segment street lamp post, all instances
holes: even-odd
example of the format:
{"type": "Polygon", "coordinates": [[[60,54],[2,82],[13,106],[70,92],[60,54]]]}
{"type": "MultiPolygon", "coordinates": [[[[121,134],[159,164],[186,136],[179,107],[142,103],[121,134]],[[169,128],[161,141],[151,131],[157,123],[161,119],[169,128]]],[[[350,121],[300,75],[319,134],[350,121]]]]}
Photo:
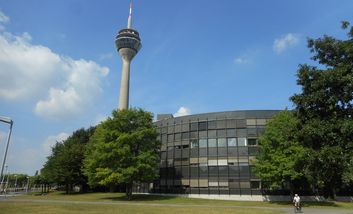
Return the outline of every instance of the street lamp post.
{"type": "Polygon", "coordinates": [[[14,189],[15,193],[17,189],[17,175],[13,175],[15,176],[15,186],[14,184],[15,190],[14,189]]]}
{"type": "Polygon", "coordinates": [[[26,193],[28,193],[29,185],[29,178],[31,177],[27,176],[27,182],[26,193]]]}
{"type": "Polygon", "coordinates": [[[2,163],[0,178],[2,178],[3,181],[3,173],[6,160],[9,144],[11,136],[13,124],[13,120],[11,118],[0,116],[0,122],[4,122],[5,123],[10,124],[10,127],[7,139],[6,147],[4,153],[4,155],[2,163]]]}
{"type": "MultiPolygon", "coordinates": [[[[3,192],[4,190],[4,183],[5,175],[4,175],[1,180],[0,187],[0,192],[3,192]]],[[[6,164],[5,167],[6,168],[5,170],[6,172],[8,167],[6,164]]]]}
{"type": "Polygon", "coordinates": [[[5,195],[6,195],[9,182],[9,178],[10,174],[9,170],[7,170],[7,177],[6,184],[4,189],[5,195]]]}

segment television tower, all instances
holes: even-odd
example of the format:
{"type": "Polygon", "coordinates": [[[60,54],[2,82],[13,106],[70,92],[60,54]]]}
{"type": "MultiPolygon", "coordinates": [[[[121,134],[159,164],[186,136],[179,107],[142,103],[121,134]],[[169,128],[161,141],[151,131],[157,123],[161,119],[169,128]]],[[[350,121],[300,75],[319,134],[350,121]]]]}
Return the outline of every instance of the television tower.
{"type": "Polygon", "coordinates": [[[121,57],[122,61],[122,74],[120,88],[119,105],[118,109],[120,110],[127,109],[129,105],[129,92],[130,70],[130,65],[133,58],[138,52],[142,46],[141,41],[139,34],[136,30],[132,29],[132,0],[130,2],[130,8],[128,20],[127,28],[120,30],[117,35],[115,41],[116,47],[121,57]]]}

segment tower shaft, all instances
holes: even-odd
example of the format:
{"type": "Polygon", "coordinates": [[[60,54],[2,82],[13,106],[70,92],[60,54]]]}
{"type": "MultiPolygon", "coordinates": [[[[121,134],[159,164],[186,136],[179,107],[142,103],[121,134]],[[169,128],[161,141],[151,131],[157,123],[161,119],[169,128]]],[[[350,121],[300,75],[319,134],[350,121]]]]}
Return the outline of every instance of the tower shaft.
{"type": "Polygon", "coordinates": [[[120,88],[119,105],[118,109],[120,110],[127,109],[129,105],[129,94],[130,76],[130,67],[131,61],[133,57],[136,54],[132,53],[132,50],[127,48],[124,48],[119,50],[122,60],[122,72],[120,88]]]}

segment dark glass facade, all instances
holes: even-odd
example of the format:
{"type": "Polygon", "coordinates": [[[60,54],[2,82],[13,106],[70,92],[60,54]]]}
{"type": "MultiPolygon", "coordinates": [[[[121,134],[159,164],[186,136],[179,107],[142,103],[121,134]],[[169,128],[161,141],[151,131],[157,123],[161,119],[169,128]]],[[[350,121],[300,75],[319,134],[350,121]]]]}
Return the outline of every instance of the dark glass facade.
{"type": "Polygon", "coordinates": [[[253,172],[253,162],[254,158],[258,152],[257,139],[264,130],[266,123],[279,111],[269,110],[238,111],[211,113],[192,115],[174,118],[172,117],[164,117],[156,122],[160,134],[159,139],[161,143],[160,179],[153,184],[153,191],[158,193],[191,194],[240,194],[242,195],[261,194],[261,181],[257,178],[253,172]]]}

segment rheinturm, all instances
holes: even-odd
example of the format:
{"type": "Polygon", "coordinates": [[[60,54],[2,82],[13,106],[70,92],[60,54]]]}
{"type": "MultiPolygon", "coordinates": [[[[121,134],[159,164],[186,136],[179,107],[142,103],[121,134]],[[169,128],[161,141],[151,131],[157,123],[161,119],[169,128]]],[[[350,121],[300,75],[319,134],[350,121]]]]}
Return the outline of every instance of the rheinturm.
{"type": "Polygon", "coordinates": [[[139,34],[136,30],[132,29],[132,1],[130,1],[130,8],[128,20],[127,28],[120,30],[117,35],[115,41],[116,47],[121,57],[122,61],[122,74],[120,88],[119,104],[118,109],[120,110],[127,109],[129,105],[129,93],[130,71],[130,65],[133,58],[138,52],[142,46],[141,41],[139,34]]]}

